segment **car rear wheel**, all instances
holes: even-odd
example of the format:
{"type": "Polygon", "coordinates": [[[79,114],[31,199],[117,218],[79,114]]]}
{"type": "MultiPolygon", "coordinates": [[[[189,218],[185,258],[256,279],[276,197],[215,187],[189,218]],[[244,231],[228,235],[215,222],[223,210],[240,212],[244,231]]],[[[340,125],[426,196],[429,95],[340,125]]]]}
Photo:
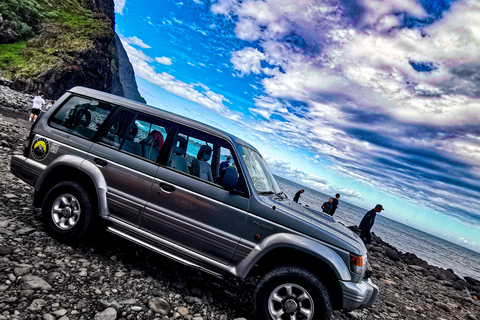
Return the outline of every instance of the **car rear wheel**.
{"type": "Polygon", "coordinates": [[[70,242],[81,240],[89,233],[93,226],[96,213],[95,206],[92,205],[92,197],[86,188],[82,184],[72,181],[65,181],[59,183],[52,188],[47,194],[43,204],[42,211],[44,225],[51,236],[63,241],[70,242]]]}
{"type": "Polygon", "coordinates": [[[283,266],[274,269],[266,273],[259,281],[255,289],[254,296],[254,300],[257,318],[262,320],[271,319],[279,320],[283,319],[312,320],[324,320],[331,319],[332,313],[332,306],[329,294],[327,289],[321,280],[313,273],[301,267],[291,266],[283,266]]]}

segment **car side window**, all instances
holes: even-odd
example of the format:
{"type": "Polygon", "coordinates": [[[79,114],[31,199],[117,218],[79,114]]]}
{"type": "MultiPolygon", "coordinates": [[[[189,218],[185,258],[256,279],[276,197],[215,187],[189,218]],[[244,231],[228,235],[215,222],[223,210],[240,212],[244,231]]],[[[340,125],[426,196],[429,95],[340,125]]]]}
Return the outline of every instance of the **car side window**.
{"type": "Polygon", "coordinates": [[[114,108],[112,105],[94,100],[77,97],[72,97],[57,110],[49,120],[49,124],[50,126],[70,133],[74,135],[89,139],[93,138],[93,137],[99,128],[114,108]]]}
{"type": "Polygon", "coordinates": [[[137,155],[149,160],[156,161],[162,150],[163,145],[171,126],[171,125],[160,119],[143,114],[121,109],[115,116],[100,139],[100,141],[120,150],[137,155]]]}
{"type": "MultiPolygon", "coordinates": [[[[175,139],[170,157],[166,165],[176,170],[215,184],[220,186],[224,186],[223,181],[225,174],[230,175],[235,175],[238,179],[239,175],[236,166],[235,157],[230,144],[225,140],[194,130],[181,128],[175,139]]],[[[242,181],[242,190],[247,190],[242,181]]]]}
{"type": "Polygon", "coordinates": [[[175,139],[170,157],[167,163],[168,166],[178,171],[183,172],[210,182],[214,183],[214,173],[212,173],[212,161],[215,157],[213,152],[214,140],[213,138],[196,131],[180,129],[179,133],[175,139]]]}

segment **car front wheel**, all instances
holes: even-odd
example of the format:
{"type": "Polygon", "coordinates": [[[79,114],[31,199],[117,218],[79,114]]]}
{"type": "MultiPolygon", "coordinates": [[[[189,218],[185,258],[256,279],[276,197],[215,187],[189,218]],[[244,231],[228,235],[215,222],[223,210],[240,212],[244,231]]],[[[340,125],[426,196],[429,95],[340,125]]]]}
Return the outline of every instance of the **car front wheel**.
{"type": "Polygon", "coordinates": [[[311,320],[324,320],[331,319],[332,313],[332,306],[328,290],[318,276],[308,270],[301,267],[291,266],[283,266],[274,269],[268,272],[261,278],[256,287],[254,294],[254,300],[257,318],[262,320],[271,319],[279,320],[284,319],[311,320]]]}

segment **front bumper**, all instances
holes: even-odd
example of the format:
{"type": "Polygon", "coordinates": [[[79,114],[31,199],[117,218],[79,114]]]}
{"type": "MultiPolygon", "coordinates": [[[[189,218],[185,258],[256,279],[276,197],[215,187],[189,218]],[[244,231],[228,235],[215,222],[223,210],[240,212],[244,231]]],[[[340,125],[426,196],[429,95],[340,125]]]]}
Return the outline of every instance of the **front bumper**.
{"type": "Polygon", "coordinates": [[[369,307],[373,305],[377,298],[379,291],[378,287],[372,283],[370,279],[366,279],[358,283],[345,281],[340,281],[340,284],[343,295],[343,301],[342,308],[346,310],[350,310],[369,307]]]}

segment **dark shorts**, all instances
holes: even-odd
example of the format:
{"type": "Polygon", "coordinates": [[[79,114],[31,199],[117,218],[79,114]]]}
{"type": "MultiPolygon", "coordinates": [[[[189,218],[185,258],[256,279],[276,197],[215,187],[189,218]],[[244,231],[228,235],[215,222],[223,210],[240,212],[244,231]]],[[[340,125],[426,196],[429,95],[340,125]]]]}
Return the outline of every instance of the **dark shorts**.
{"type": "Polygon", "coordinates": [[[39,115],[41,110],[40,109],[32,108],[32,109],[31,113],[35,115],[39,115]]]}

